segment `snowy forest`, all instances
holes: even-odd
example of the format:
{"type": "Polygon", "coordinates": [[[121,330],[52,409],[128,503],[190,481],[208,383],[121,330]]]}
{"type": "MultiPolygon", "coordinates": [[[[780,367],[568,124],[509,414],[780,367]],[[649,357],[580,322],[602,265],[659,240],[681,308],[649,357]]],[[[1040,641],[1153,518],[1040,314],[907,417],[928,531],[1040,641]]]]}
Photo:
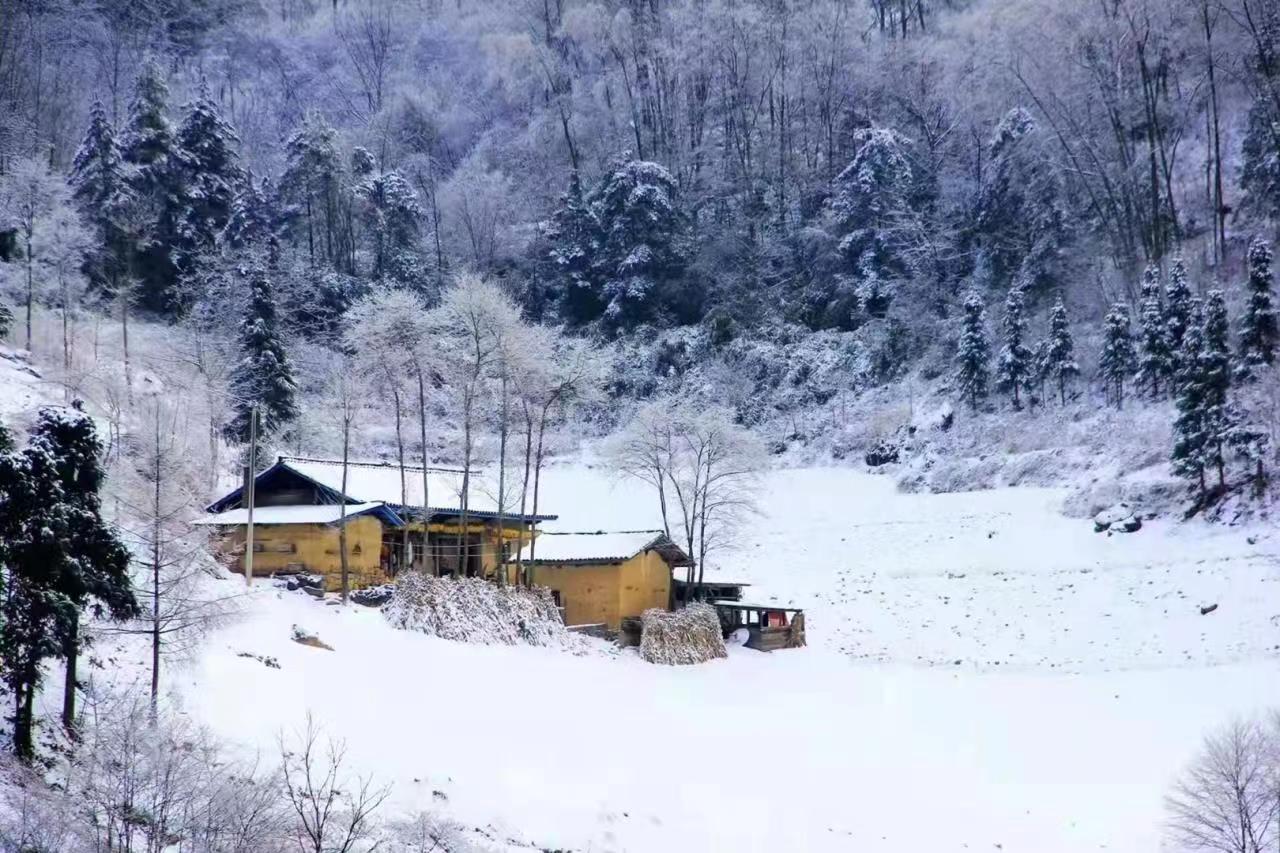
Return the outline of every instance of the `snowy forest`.
{"type": "MultiPolygon", "coordinates": [[[[857,417],[883,400],[947,395],[977,414],[1171,400],[1169,452],[1202,493],[1236,463],[1260,482],[1276,431],[1276,398],[1248,385],[1272,383],[1277,333],[1270,248],[1280,210],[1280,25],[1274,4],[1255,0],[1061,2],[799,2],[475,3],[204,0],[198,3],[17,3],[0,23],[2,234],[11,335],[29,340],[31,303],[116,318],[125,337],[130,316],[195,329],[216,346],[236,339],[242,319],[268,310],[272,353],[282,366],[300,344],[341,351],[357,301],[395,288],[431,309],[462,272],[495,282],[529,322],[608,348],[607,395],[623,401],[679,393],[711,398],[780,452],[798,447],[842,457],[885,437],[884,415],[857,417]]],[[[287,400],[271,408],[268,432],[283,437],[295,412],[287,400]]]]}
{"type": "MultiPolygon", "coordinates": [[[[67,778],[0,804],[0,850],[205,851],[298,850],[501,850],[433,813],[374,820],[389,793],[310,716],[278,739],[278,768],[247,761],[164,702],[178,672],[239,609],[196,518],[244,475],[251,437],[258,469],[285,453],[344,461],[376,460],[398,465],[403,498],[413,469],[443,464],[459,468],[464,529],[469,487],[493,497],[499,519],[547,511],[543,484],[554,462],[602,464],[657,495],[663,530],[692,557],[698,583],[768,506],[763,472],[810,465],[876,472],[912,498],[1030,486],[1067,490],[1060,512],[1076,522],[1131,503],[1155,518],[1220,527],[1269,523],[1280,495],[1280,305],[1274,257],[1280,234],[1280,2],[1250,0],[0,0],[0,365],[58,389],[55,401],[0,383],[0,693],[16,758],[67,778]],[[89,687],[117,642],[141,649],[136,684],[123,694],[89,687]],[[132,787],[174,807],[171,827],[118,813],[118,788],[132,787]]],[[[1269,810],[1251,852],[1280,839],[1276,722],[1238,723],[1209,747],[1271,763],[1256,808],[1269,810]]],[[[1171,804],[1181,840],[1233,831],[1201,825],[1215,795],[1191,778],[1171,804]]],[[[26,772],[3,761],[0,786],[26,772]]]]}

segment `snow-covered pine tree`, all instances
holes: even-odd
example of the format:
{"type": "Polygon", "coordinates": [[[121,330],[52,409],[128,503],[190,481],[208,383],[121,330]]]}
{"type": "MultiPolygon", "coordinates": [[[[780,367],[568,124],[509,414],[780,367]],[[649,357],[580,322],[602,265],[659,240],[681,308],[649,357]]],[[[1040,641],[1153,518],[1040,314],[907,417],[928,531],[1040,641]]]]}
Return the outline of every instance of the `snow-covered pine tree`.
{"type": "Polygon", "coordinates": [[[971,289],[964,298],[961,336],[957,346],[955,379],[958,393],[968,401],[972,410],[976,411],[980,401],[985,400],[988,394],[989,368],[989,346],[986,328],[986,314],[982,296],[971,289]]]}
{"type": "Polygon", "coordinates": [[[124,129],[121,135],[122,156],[127,162],[137,167],[142,181],[158,181],[162,179],[161,173],[173,157],[175,142],[172,126],[168,117],[168,102],[169,92],[162,67],[152,58],[147,58],[135,80],[133,92],[124,129]]]}
{"type": "Polygon", "coordinates": [[[1067,388],[1071,380],[1078,376],[1080,371],[1074,352],[1074,343],[1070,330],[1065,305],[1060,297],[1050,310],[1049,319],[1050,326],[1047,352],[1049,376],[1053,378],[1058,387],[1061,405],[1065,405],[1067,388]]]}
{"type": "Polygon", "coordinates": [[[666,311],[678,319],[691,317],[690,306],[698,301],[695,294],[685,294],[676,289],[686,265],[685,218],[677,203],[678,183],[666,168],[656,163],[644,161],[626,161],[608,173],[592,195],[591,203],[602,228],[602,238],[596,258],[605,322],[613,328],[630,328],[653,317],[658,311],[666,311]]]}
{"type": "Polygon", "coordinates": [[[15,752],[26,761],[34,757],[34,696],[42,680],[42,661],[61,656],[66,662],[63,723],[73,725],[79,641],[79,613],[91,602],[115,620],[135,617],[138,608],[128,578],[129,552],[100,513],[99,491],[104,474],[100,461],[102,448],[92,419],[73,409],[42,408],[26,449],[0,455],[0,559],[9,571],[3,606],[4,631],[0,631],[0,671],[15,700],[14,735],[15,752]]]}
{"type": "Polygon", "coordinates": [[[1277,347],[1280,343],[1280,331],[1277,326],[1277,311],[1273,288],[1272,253],[1269,244],[1259,237],[1254,237],[1249,246],[1248,257],[1249,274],[1247,284],[1247,297],[1244,315],[1241,322],[1239,341],[1239,371],[1241,378],[1251,378],[1259,367],[1272,365],[1275,361],[1277,347]]]}
{"type": "Polygon", "coordinates": [[[269,179],[256,180],[250,169],[238,188],[222,238],[224,244],[234,249],[242,249],[252,246],[264,247],[275,238],[278,216],[274,203],[274,194],[269,179]]]}
{"type": "Polygon", "coordinates": [[[1012,394],[1012,402],[1015,409],[1021,409],[1021,391],[1025,389],[1029,394],[1034,371],[1033,354],[1026,342],[1027,322],[1024,315],[1025,296],[1022,289],[1016,286],[1010,289],[1006,299],[1002,321],[1003,343],[998,357],[996,378],[998,390],[1012,394]]]}
{"type": "Polygon", "coordinates": [[[1153,263],[1148,265],[1144,271],[1141,288],[1140,325],[1136,386],[1146,390],[1153,400],[1160,396],[1162,386],[1167,387],[1172,368],[1160,292],[1160,269],[1153,263]]]}
{"type": "Polygon", "coordinates": [[[1099,359],[1099,372],[1107,399],[1120,409],[1123,405],[1125,383],[1133,374],[1137,359],[1133,343],[1128,307],[1125,303],[1119,302],[1114,305],[1105,318],[1103,347],[1099,359]]]}
{"type": "Polygon", "coordinates": [[[124,225],[133,198],[128,176],[114,132],[101,101],[95,100],[91,107],[89,127],[73,161],[69,181],[73,189],[73,197],[86,221],[94,227],[95,245],[91,251],[87,271],[91,285],[111,297],[117,292],[122,277],[128,275],[129,251],[124,225]]]}
{"type": "Polygon", "coordinates": [[[1182,342],[1191,322],[1191,303],[1194,297],[1188,279],[1188,271],[1183,257],[1179,255],[1173,259],[1165,292],[1164,319],[1166,342],[1170,362],[1169,377],[1175,377],[1182,367],[1182,342]]]}
{"type": "Polygon", "coordinates": [[[397,273],[417,266],[408,262],[405,256],[410,253],[419,242],[419,227],[424,214],[416,193],[406,179],[397,170],[385,171],[378,169],[375,161],[370,153],[358,147],[353,155],[353,162],[370,164],[367,169],[357,169],[363,176],[355,188],[355,196],[359,203],[359,212],[365,226],[364,233],[368,242],[372,277],[379,281],[389,278],[403,281],[404,276],[397,273]]]}
{"type": "Polygon", "coordinates": [[[349,266],[340,262],[349,255],[344,250],[341,189],[343,184],[343,169],[338,150],[337,132],[320,113],[309,112],[300,127],[292,132],[285,144],[286,163],[279,185],[284,215],[289,222],[301,221],[297,228],[304,229],[309,258],[313,265],[319,260],[328,261],[341,270],[350,272],[349,266]]]}
{"type": "Polygon", "coordinates": [[[178,275],[172,251],[178,239],[177,229],[183,206],[176,138],[168,114],[169,92],[161,66],[153,59],[148,59],[136,78],[127,116],[120,138],[122,158],[131,170],[129,179],[133,194],[127,234],[132,272],[139,280],[138,295],[141,306],[160,314],[176,297],[178,275]]]}
{"type": "Polygon", "coordinates": [[[1178,413],[1173,424],[1174,441],[1171,458],[1175,473],[1198,484],[1199,493],[1203,496],[1205,492],[1205,451],[1208,441],[1205,426],[1206,391],[1202,367],[1202,356],[1205,346],[1203,312],[1198,299],[1191,299],[1188,305],[1189,321],[1182,341],[1180,367],[1174,386],[1178,413]]]}
{"type": "Polygon", "coordinates": [[[5,301],[0,300],[0,338],[7,337],[12,328],[14,317],[12,310],[5,301]]]}
{"type": "Polygon", "coordinates": [[[250,294],[240,333],[241,359],[232,371],[229,383],[233,402],[233,414],[224,431],[229,441],[243,443],[249,440],[251,409],[256,405],[259,410],[260,435],[274,435],[297,417],[296,384],[278,326],[275,298],[269,277],[260,263],[255,263],[248,272],[250,294]]]}
{"type": "MultiPolygon", "coordinates": [[[[181,188],[174,255],[180,278],[189,283],[197,279],[201,255],[214,252],[230,217],[237,188],[244,179],[236,150],[240,137],[221,115],[206,85],[202,85],[196,98],[184,107],[184,117],[177,134],[181,188]]],[[[182,316],[194,300],[188,288],[181,287],[169,296],[163,310],[172,316],[182,316]]]]}
{"type": "Polygon", "coordinates": [[[546,242],[546,257],[550,270],[548,277],[552,291],[547,301],[559,304],[562,316],[571,323],[579,326],[599,317],[604,309],[593,265],[594,254],[601,241],[600,225],[583,194],[578,170],[573,170],[570,175],[569,184],[551,218],[544,224],[542,236],[546,242]]]}
{"type": "MultiPolygon", "coordinates": [[[[857,131],[854,138],[857,148],[854,158],[834,180],[830,207],[841,236],[839,247],[852,291],[856,293],[868,275],[874,276],[877,290],[883,294],[885,304],[893,284],[905,271],[904,232],[912,215],[908,200],[915,178],[908,155],[910,141],[888,127],[870,127],[857,131]]],[[[875,306],[882,314],[885,306],[876,302],[875,306]]]]}
{"type": "Polygon", "coordinates": [[[1231,386],[1231,362],[1229,336],[1229,322],[1224,294],[1216,289],[1208,293],[1204,309],[1203,341],[1196,375],[1201,387],[1202,411],[1202,430],[1205,438],[1204,465],[1216,469],[1220,486],[1225,486],[1225,454],[1228,444],[1240,423],[1240,413],[1228,400],[1231,386]]]}

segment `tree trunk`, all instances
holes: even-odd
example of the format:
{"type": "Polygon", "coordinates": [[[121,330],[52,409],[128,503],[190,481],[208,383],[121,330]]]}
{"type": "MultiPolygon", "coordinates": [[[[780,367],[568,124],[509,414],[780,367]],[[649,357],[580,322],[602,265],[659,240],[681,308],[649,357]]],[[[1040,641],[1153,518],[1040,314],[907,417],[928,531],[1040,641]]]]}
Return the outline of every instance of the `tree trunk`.
{"type": "Polygon", "coordinates": [[[349,440],[351,419],[349,413],[344,413],[342,444],[342,463],[341,486],[342,500],[340,504],[339,537],[341,584],[341,599],[344,605],[348,603],[350,588],[350,574],[347,532],[346,498],[349,462],[349,440]]]}
{"type": "Polygon", "coordinates": [[[423,499],[421,518],[423,527],[422,534],[422,549],[423,571],[428,572],[428,558],[432,562],[429,571],[433,575],[438,575],[438,567],[429,547],[429,538],[430,508],[428,473],[429,457],[427,441],[425,382],[423,371],[419,365],[417,370],[421,456],[423,499]]]}
{"type": "Polygon", "coordinates": [[[70,623],[63,644],[63,655],[65,659],[65,671],[62,716],[63,727],[69,732],[73,734],[75,723],[77,679],[79,644],[78,633],[79,613],[72,614],[70,623]]]}
{"type": "MultiPolygon", "coordinates": [[[[393,392],[395,411],[395,428],[401,491],[401,505],[403,511],[407,506],[407,478],[402,427],[402,409],[399,390],[393,392]]],[[[408,524],[403,527],[402,538],[401,571],[410,568],[409,563],[410,542],[408,524]]]]}

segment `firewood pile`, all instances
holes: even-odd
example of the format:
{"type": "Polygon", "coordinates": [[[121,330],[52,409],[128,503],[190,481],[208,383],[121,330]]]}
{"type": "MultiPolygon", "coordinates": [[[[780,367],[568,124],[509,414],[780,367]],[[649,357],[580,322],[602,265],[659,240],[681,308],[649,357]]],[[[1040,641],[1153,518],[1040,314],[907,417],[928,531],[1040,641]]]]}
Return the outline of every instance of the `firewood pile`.
{"type": "Polygon", "coordinates": [[[682,665],[702,663],[713,659],[727,657],[719,620],[714,608],[707,604],[695,603],[675,612],[653,609],[645,611],[642,616],[642,630],[639,651],[641,658],[651,663],[671,665],[682,665]]]}
{"type": "Polygon", "coordinates": [[[566,630],[557,607],[548,589],[502,586],[477,578],[448,578],[410,572],[399,576],[392,599],[380,609],[392,626],[406,630],[418,631],[448,640],[489,645],[526,645],[575,647],[584,641],[566,630]]]}

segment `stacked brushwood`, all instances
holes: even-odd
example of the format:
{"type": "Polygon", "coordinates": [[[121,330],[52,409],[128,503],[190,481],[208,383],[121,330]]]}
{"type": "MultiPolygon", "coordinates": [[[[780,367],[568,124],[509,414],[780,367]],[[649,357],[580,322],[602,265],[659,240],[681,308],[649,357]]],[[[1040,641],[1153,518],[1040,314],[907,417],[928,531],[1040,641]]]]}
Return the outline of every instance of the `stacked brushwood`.
{"type": "Polygon", "coordinates": [[[711,605],[695,603],[675,612],[653,609],[645,611],[642,616],[642,629],[639,651],[641,658],[651,663],[671,665],[696,664],[727,656],[717,613],[711,605]]]}
{"type": "Polygon", "coordinates": [[[458,578],[438,577],[411,572],[399,577],[391,600],[382,607],[382,613],[393,627],[420,632],[454,641],[492,645],[512,645],[521,644],[575,648],[583,641],[567,631],[549,591],[545,589],[498,585],[478,578],[458,578]]]}

